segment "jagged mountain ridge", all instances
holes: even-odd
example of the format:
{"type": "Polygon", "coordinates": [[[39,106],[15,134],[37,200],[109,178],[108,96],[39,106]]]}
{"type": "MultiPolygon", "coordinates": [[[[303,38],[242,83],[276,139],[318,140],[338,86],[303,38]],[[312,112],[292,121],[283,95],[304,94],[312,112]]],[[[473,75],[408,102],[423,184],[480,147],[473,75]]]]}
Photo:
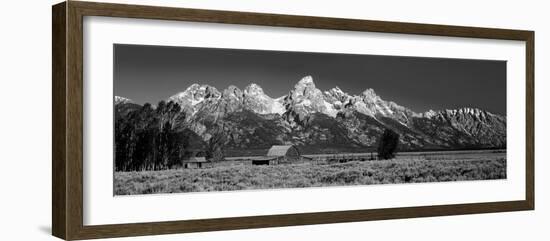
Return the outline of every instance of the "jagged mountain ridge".
{"type": "MultiPolygon", "coordinates": [[[[258,84],[250,84],[243,91],[233,85],[221,92],[211,86],[194,84],[182,92],[172,96],[165,100],[177,102],[187,114],[186,123],[180,123],[200,136],[206,141],[210,136],[211,127],[222,124],[227,137],[226,147],[230,149],[262,149],[274,144],[295,144],[311,150],[339,151],[351,149],[362,149],[375,147],[378,137],[385,128],[393,129],[401,135],[400,148],[404,150],[476,148],[497,148],[506,146],[506,118],[480,109],[468,108],[417,113],[393,102],[384,100],[370,88],[358,95],[349,95],[337,87],[323,92],[316,87],[311,76],[305,76],[286,95],[278,98],[270,98],[258,84]]],[[[127,105],[123,100],[119,105],[127,105]]]]}

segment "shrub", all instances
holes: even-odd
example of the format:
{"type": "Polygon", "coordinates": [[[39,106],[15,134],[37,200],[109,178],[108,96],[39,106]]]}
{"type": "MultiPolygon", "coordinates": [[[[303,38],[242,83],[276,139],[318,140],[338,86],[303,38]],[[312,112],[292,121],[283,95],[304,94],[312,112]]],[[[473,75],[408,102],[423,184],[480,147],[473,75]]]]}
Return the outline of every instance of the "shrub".
{"type": "Polygon", "coordinates": [[[344,185],[398,183],[436,182],[441,181],[474,180],[499,179],[506,178],[506,159],[490,160],[480,158],[475,160],[465,160],[426,161],[399,160],[380,162],[351,162],[343,164],[321,165],[316,163],[267,166],[244,165],[240,166],[217,166],[206,169],[182,169],[134,172],[114,172],[115,195],[122,195],[158,193],[221,191],[278,188],[317,187],[344,185]]]}

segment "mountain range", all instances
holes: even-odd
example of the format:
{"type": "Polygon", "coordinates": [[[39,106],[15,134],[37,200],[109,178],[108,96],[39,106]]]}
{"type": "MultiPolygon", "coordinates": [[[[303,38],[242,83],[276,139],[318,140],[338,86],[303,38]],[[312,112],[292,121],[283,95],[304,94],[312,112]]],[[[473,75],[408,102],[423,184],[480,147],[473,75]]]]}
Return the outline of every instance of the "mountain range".
{"type": "MultiPolygon", "coordinates": [[[[242,90],[233,85],[220,92],[214,86],[194,84],[183,91],[167,98],[163,101],[178,103],[186,117],[178,123],[179,127],[191,130],[205,142],[211,138],[214,130],[222,130],[224,137],[226,152],[233,155],[255,154],[259,150],[264,150],[274,144],[291,144],[299,146],[303,153],[363,152],[373,150],[376,146],[377,139],[387,127],[400,134],[399,150],[476,149],[506,147],[506,117],[476,108],[465,108],[417,113],[394,102],[384,100],[372,89],[368,89],[357,95],[350,95],[337,87],[324,91],[317,88],[311,76],[305,76],[286,95],[276,98],[269,97],[258,84],[250,84],[242,90]]],[[[141,106],[126,98],[115,95],[115,111],[117,116],[123,116],[141,106]]]]}

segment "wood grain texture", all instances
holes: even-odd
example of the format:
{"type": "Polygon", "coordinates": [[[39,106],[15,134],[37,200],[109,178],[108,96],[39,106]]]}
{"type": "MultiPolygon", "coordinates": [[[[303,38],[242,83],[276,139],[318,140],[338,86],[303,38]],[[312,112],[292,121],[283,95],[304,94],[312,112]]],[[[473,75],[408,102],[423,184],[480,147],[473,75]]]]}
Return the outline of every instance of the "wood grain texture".
{"type": "Polygon", "coordinates": [[[52,22],[53,30],[53,64],[52,69],[53,97],[52,198],[52,229],[55,236],[68,240],[179,233],[237,229],[257,228],[393,219],[528,210],[534,209],[534,32],[530,31],[441,25],[314,17],[206,10],[85,2],[68,1],[54,6],[52,22]],[[83,74],[83,16],[101,16],[220,23],[291,27],[373,32],[495,39],[526,41],[526,83],[527,87],[526,136],[526,200],[514,200],[499,202],[381,209],[275,215],[161,222],[88,226],[83,226],[83,74]]]}
{"type": "Polygon", "coordinates": [[[67,8],[67,91],[66,95],[67,104],[67,148],[66,152],[67,164],[67,194],[69,197],[67,200],[67,229],[68,239],[76,239],[83,228],[83,125],[83,41],[83,16],[78,6],[69,1],[67,8]]]}
{"type": "Polygon", "coordinates": [[[81,2],[71,1],[73,5],[81,9],[83,15],[150,19],[187,21],[252,25],[309,28],[322,29],[375,32],[441,36],[446,36],[480,38],[518,40],[525,40],[532,31],[458,26],[382,21],[305,16],[274,14],[244,12],[209,10],[176,8],[152,6],[116,4],[89,2],[81,2]]]}
{"type": "Polygon", "coordinates": [[[244,217],[211,219],[180,221],[125,224],[90,226],[85,226],[78,238],[90,239],[91,238],[99,238],[133,236],[165,234],[198,232],[243,229],[275,227],[335,223],[380,220],[427,217],[470,214],[528,210],[529,208],[526,202],[522,201],[512,201],[510,202],[504,202],[450,205],[415,207],[380,209],[309,213],[244,217]]]}
{"type": "Polygon", "coordinates": [[[66,238],[66,201],[67,197],[66,186],[66,157],[65,159],[66,147],[65,137],[66,131],[66,102],[65,98],[66,90],[66,73],[65,69],[66,65],[66,39],[65,2],[52,6],[52,234],[57,237],[66,238]]]}
{"type": "Polygon", "coordinates": [[[529,205],[531,210],[535,208],[535,163],[534,159],[535,151],[535,85],[534,77],[535,69],[535,32],[530,32],[525,40],[526,42],[526,161],[526,201],[529,205]]]}

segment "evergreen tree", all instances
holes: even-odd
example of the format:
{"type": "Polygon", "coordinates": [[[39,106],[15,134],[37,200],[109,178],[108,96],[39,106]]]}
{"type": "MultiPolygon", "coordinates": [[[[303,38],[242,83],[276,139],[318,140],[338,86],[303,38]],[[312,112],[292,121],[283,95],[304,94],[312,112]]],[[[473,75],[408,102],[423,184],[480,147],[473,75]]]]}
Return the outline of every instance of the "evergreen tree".
{"type": "Polygon", "coordinates": [[[394,131],[390,129],[386,129],[380,137],[378,143],[378,148],[377,150],[379,159],[391,159],[395,157],[395,152],[397,148],[399,141],[399,134],[394,131]]]}

